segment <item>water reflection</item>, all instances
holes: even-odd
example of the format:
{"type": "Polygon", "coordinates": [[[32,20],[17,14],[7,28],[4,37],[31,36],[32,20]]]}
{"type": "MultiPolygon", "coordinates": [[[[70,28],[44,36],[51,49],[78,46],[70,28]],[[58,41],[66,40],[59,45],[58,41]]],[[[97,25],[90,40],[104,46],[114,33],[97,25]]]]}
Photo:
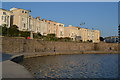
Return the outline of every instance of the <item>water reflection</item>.
{"type": "Polygon", "coordinates": [[[33,75],[34,77],[39,78],[44,78],[48,77],[53,78],[117,78],[118,76],[118,54],[97,54],[99,55],[91,54],[81,54],[77,55],[63,55],[51,56],[39,57],[26,59],[21,63],[20,64],[24,65],[33,75]]]}

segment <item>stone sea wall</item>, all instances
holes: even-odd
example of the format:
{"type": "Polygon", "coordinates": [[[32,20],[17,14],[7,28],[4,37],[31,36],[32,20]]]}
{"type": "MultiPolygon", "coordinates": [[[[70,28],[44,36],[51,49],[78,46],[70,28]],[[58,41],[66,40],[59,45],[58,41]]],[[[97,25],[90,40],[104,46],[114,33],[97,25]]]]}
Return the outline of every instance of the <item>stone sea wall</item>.
{"type": "Polygon", "coordinates": [[[104,42],[100,43],[85,43],[69,42],[60,42],[48,41],[34,40],[30,40],[17,38],[3,37],[2,40],[2,52],[5,53],[19,53],[28,52],[26,53],[31,52],[55,52],[53,51],[60,52],[65,52],[80,51],[117,51],[118,49],[118,44],[116,43],[102,43],[104,42]]]}

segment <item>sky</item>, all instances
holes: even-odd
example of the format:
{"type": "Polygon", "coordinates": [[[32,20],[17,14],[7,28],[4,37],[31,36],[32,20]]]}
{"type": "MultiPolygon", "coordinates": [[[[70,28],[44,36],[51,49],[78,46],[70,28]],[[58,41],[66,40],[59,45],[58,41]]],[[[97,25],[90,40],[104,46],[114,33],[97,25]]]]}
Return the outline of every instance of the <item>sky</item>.
{"type": "Polygon", "coordinates": [[[79,27],[91,29],[98,30],[100,30],[101,34],[102,37],[113,36],[117,36],[118,34],[118,2],[3,2],[2,4],[2,8],[8,10],[13,7],[20,8],[28,10],[31,10],[30,16],[31,14],[34,18],[38,16],[40,16],[42,20],[43,18],[49,20],[56,21],[56,22],[65,24],[65,27],[69,25],[77,26],[79,27]],[[79,24],[84,23],[85,21],[85,25],[81,25],[79,24]]]}

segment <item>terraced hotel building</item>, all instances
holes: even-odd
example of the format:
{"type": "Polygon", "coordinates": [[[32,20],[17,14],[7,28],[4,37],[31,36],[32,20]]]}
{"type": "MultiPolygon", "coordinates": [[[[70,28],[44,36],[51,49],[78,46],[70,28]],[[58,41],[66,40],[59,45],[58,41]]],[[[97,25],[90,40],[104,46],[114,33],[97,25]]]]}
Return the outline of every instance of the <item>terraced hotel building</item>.
{"type": "Polygon", "coordinates": [[[96,43],[101,41],[100,40],[99,38],[100,36],[100,31],[98,30],[92,30],[84,28],[78,27],[77,27],[70,25],[68,27],[64,27],[64,24],[56,22],[49,20],[44,19],[40,19],[40,17],[33,18],[29,13],[31,12],[30,10],[26,10],[17,8],[12,8],[8,11],[9,10],[0,9],[0,25],[6,24],[9,28],[11,25],[15,25],[19,27],[17,28],[21,31],[32,31],[34,33],[40,33],[42,35],[52,34],[56,34],[56,37],[62,38],[67,37],[69,37],[73,39],[74,40],[80,40],[85,42],[86,41],[92,41],[96,43]]]}

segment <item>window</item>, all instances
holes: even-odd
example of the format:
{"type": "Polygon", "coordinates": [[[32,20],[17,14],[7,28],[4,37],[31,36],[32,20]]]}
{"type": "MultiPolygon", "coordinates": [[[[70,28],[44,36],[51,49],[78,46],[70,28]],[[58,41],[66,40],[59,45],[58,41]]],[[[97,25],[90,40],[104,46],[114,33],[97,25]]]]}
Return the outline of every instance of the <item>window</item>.
{"type": "Polygon", "coordinates": [[[64,26],[60,24],[59,26],[64,26]]]}
{"type": "Polygon", "coordinates": [[[21,12],[24,13],[24,11],[21,12]]]}
{"type": "Polygon", "coordinates": [[[4,16],[4,22],[6,22],[6,16],[4,16]]]}
{"type": "Polygon", "coordinates": [[[14,15],[10,15],[10,20],[13,21],[14,15]]]}
{"type": "Polygon", "coordinates": [[[6,15],[6,12],[3,12],[4,15],[6,15]]]}
{"type": "Polygon", "coordinates": [[[25,13],[27,13],[26,10],[25,13]]]}
{"type": "Polygon", "coordinates": [[[72,37],[74,35],[72,32],[72,37]]]}
{"type": "Polygon", "coordinates": [[[4,16],[2,16],[2,20],[4,20],[4,16]]]}
{"type": "Polygon", "coordinates": [[[60,32],[60,36],[62,36],[63,35],[61,30],[60,32]]]}
{"type": "Polygon", "coordinates": [[[26,25],[24,22],[24,27],[25,29],[26,25]]]}
{"type": "Polygon", "coordinates": [[[8,22],[9,18],[9,15],[7,18],[7,22],[9,25],[9,20],[8,22]]]}

